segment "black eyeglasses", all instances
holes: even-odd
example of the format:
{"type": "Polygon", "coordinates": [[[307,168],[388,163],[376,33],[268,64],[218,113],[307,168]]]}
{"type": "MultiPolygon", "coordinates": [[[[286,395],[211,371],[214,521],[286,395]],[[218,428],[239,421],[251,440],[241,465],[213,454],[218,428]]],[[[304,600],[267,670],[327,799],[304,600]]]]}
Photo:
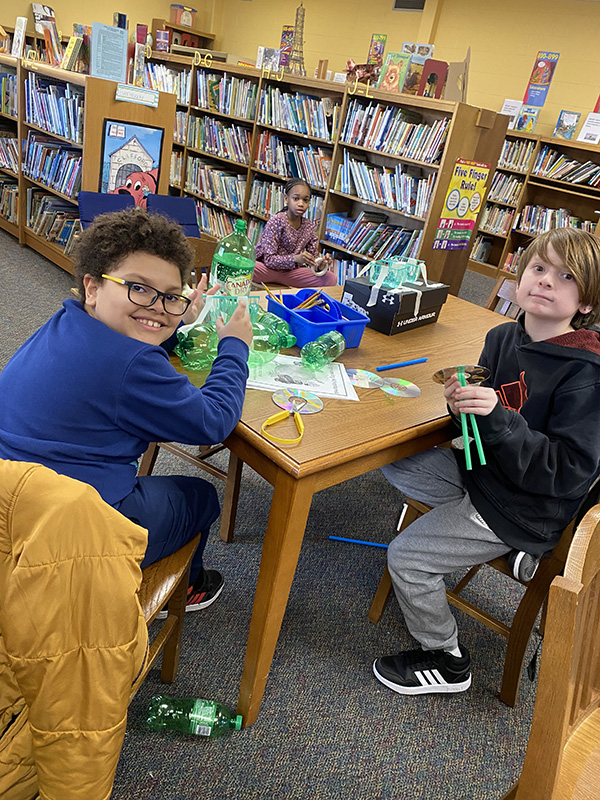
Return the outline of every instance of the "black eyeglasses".
{"type": "Polygon", "coordinates": [[[151,307],[157,300],[160,296],[163,306],[166,313],[176,316],[182,316],[186,311],[191,303],[190,299],[178,294],[166,293],[160,291],[148,285],[139,282],[131,281],[105,274],[102,274],[101,277],[123,285],[128,287],[128,299],[136,305],[143,307],[151,307]]]}

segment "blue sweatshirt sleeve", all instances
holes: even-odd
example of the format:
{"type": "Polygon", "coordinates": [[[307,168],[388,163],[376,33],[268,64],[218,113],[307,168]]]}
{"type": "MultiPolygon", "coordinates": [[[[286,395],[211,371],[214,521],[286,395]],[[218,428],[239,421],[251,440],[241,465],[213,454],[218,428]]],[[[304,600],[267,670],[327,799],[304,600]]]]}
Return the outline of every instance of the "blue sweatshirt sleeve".
{"type": "Polygon", "coordinates": [[[220,442],[232,432],[241,417],[248,374],[248,346],[234,336],[220,340],[217,357],[203,387],[194,387],[185,375],[178,373],[169,362],[165,353],[156,348],[147,348],[133,358],[122,379],[115,408],[115,423],[129,433],[148,441],[175,441],[188,444],[211,444],[220,442]]]}

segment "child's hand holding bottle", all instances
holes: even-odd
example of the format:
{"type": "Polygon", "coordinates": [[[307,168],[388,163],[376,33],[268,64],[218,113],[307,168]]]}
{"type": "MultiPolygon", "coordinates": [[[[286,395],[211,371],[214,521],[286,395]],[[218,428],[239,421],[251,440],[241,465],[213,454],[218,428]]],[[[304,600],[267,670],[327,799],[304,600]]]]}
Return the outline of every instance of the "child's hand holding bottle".
{"type": "Polygon", "coordinates": [[[247,305],[242,299],[226,324],[220,316],[217,320],[216,325],[217,335],[220,340],[228,336],[232,336],[241,339],[250,347],[253,337],[253,331],[247,305]]]}

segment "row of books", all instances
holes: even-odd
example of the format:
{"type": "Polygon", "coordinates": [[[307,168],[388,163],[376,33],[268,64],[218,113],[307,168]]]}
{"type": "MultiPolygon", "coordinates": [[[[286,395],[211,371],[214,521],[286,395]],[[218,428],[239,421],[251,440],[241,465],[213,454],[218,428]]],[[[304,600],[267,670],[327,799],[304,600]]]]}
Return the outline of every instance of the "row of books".
{"type": "MultiPolygon", "coordinates": [[[[283,210],[285,205],[284,185],[271,181],[252,180],[251,190],[248,207],[249,212],[269,217],[283,210]]],[[[318,224],[322,216],[324,200],[321,195],[312,195],[304,217],[318,224]]]]}
{"type": "Polygon", "coordinates": [[[191,93],[191,70],[177,70],[160,63],[146,62],[145,69],[145,86],[153,90],[158,91],[175,94],[179,104],[188,105],[190,101],[191,93]]]}
{"type": "Polygon", "coordinates": [[[256,246],[263,232],[266,223],[264,221],[254,218],[253,218],[248,221],[247,235],[251,242],[256,246]]]}
{"type": "Polygon", "coordinates": [[[18,224],[18,183],[17,179],[6,176],[0,175],[0,215],[11,223],[18,224]]]}
{"type": "Polygon", "coordinates": [[[197,206],[198,220],[201,231],[217,238],[221,238],[233,232],[237,218],[223,210],[217,209],[202,202],[198,202],[197,206]]]}
{"type": "Polygon", "coordinates": [[[237,173],[216,168],[204,159],[188,156],[187,163],[185,189],[190,192],[196,193],[206,200],[212,201],[224,206],[231,211],[242,213],[246,188],[246,179],[237,173]]]}
{"type": "Polygon", "coordinates": [[[536,176],[566,181],[570,183],[587,185],[596,187],[600,185],[600,164],[590,161],[582,162],[572,158],[544,144],[538,155],[532,173],[536,176]]]}
{"type": "Polygon", "coordinates": [[[197,106],[203,109],[250,120],[254,120],[256,110],[258,87],[257,83],[230,75],[226,73],[218,74],[197,70],[197,106]]]}
{"type": "Polygon", "coordinates": [[[524,178],[509,173],[495,172],[487,200],[517,205],[524,182],[524,178]]]}
{"type": "Polygon", "coordinates": [[[581,229],[594,234],[596,221],[587,221],[571,214],[569,210],[561,208],[556,209],[535,205],[526,205],[515,218],[514,229],[537,235],[552,229],[568,227],[581,229]]]}
{"type": "Polygon", "coordinates": [[[531,140],[516,140],[506,139],[503,146],[498,162],[498,166],[505,169],[510,169],[524,172],[528,171],[534,151],[536,146],[536,142],[531,140]]]}
{"type": "Polygon", "coordinates": [[[13,172],[18,173],[18,140],[11,131],[0,130],[0,167],[14,171],[13,172]]]}
{"type": "Polygon", "coordinates": [[[355,220],[350,218],[344,213],[327,215],[325,239],[341,246],[345,249],[369,259],[374,259],[400,255],[412,256],[417,253],[422,234],[421,230],[411,229],[389,224],[386,214],[367,212],[361,212],[355,220]]]}
{"type": "MultiPolygon", "coordinates": [[[[341,257],[333,251],[332,256],[332,264],[330,269],[333,271],[336,276],[338,284],[343,285],[347,279],[355,278],[360,271],[364,267],[364,263],[358,262],[355,259],[341,257]]],[[[327,248],[324,252],[330,252],[327,248]]]]}
{"type": "Polygon", "coordinates": [[[343,162],[338,169],[336,189],[350,195],[395,209],[405,214],[422,218],[426,216],[435,182],[435,173],[430,173],[427,178],[417,176],[414,168],[399,163],[393,168],[381,167],[353,158],[345,150],[343,162]]]}
{"type": "Polygon", "coordinates": [[[514,252],[508,254],[506,258],[504,263],[503,270],[513,274],[516,274],[519,264],[521,258],[523,254],[527,248],[523,246],[519,246],[514,252]]]}
{"type": "Polygon", "coordinates": [[[183,145],[186,143],[187,129],[187,112],[181,111],[176,111],[175,115],[174,134],[174,142],[183,145]]]}
{"type": "Polygon", "coordinates": [[[300,147],[294,143],[284,141],[278,136],[267,131],[263,131],[258,139],[257,152],[255,163],[256,168],[263,170],[272,174],[284,177],[298,177],[304,179],[312,186],[322,189],[326,188],[330,170],[332,157],[331,151],[311,145],[300,147]]]}
{"type": "Polygon", "coordinates": [[[340,104],[327,97],[317,97],[297,92],[295,93],[283,92],[276,86],[267,85],[262,91],[259,104],[258,119],[259,123],[333,142],[336,136],[340,110],[340,104]]]}
{"type": "Polygon", "coordinates": [[[479,229],[483,231],[488,231],[492,233],[500,234],[506,236],[509,234],[514,214],[514,210],[489,204],[486,204],[479,223],[479,229]]]}
{"type": "Polygon", "coordinates": [[[16,73],[5,69],[0,64],[0,112],[7,115],[17,117],[17,80],[16,73]]]}
{"type": "Polygon", "coordinates": [[[473,244],[470,256],[470,259],[482,263],[488,263],[490,252],[493,246],[493,240],[481,235],[477,235],[473,244]]]}
{"type": "Polygon", "coordinates": [[[354,99],[350,104],[341,138],[343,142],[430,164],[439,164],[450,125],[451,117],[445,116],[431,123],[424,123],[420,114],[398,106],[370,103],[366,106],[359,99],[354,99]]]}
{"type": "Polygon", "coordinates": [[[171,154],[170,173],[170,184],[180,187],[182,185],[183,165],[183,154],[181,151],[173,150],[171,154]]]}
{"type": "Polygon", "coordinates": [[[188,125],[187,146],[192,147],[241,164],[248,165],[250,161],[251,145],[251,130],[243,126],[226,124],[220,120],[206,116],[190,116],[188,125]]]}
{"type": "Polygon", "coordinates": [[[82,143],[83,139],[84,97],[84,91],[83,87],[57,81],[53,79],[40,76],[30,71],[25,82],[26,121],[52,133],[62,136],[76,143],[82,143]]]}
{"type": "Polygon", "coordinates": [[[40,182],[71,198],[75,198],[81,187],[82,150],[78,148],[71,148],[48,137],[30,130],[25,144],[22,168],[23,173],[33,180],[40,182]]]}
{"type": "Polygon", "coordinates": [[[27,190],[26,206],[27,210],[26,217],[27,226],[31,228],[34,233],[64,248],[65,254],[69,254],[73,248],[77,237],[81,229],[77,208],[61,199],[30,186],[27,190]]]}

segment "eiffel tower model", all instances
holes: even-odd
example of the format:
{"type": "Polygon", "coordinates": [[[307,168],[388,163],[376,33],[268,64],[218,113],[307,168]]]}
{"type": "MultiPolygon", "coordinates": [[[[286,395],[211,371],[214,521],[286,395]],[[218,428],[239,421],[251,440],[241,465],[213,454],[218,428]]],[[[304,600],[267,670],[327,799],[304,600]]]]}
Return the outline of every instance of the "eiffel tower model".
{"type": "Polygon", "coordinates": [[[289,72],[294,75],[305,76],[306,72],[304,64],[303,47],[304,42],[303,39],[305,9],[302,4],[296,11],[296,16],[292,46],[288,68],[289,72]]]}

